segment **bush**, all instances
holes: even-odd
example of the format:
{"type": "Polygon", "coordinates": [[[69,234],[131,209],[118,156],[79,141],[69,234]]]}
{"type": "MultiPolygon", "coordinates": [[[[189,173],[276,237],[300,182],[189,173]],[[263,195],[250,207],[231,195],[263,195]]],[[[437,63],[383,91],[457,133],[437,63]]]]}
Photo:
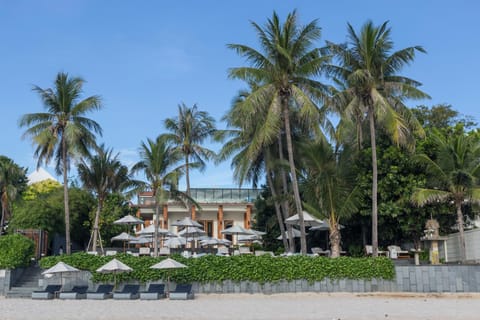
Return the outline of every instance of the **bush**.
{"type": "Polygon", "coordinates": [[[33,241],[19,234],[0,236],[0,269],[14,269],[18,267],[28,266],[34,254],[34,249],[35,245],[33,241]]]}
{"type": "MultiPolygon", "coordinates": [[[[376,258],[358,258],[342,257],[334,259],[323,257],[297,256],[285,257],[274,257],[267,255],[260,256],[244,255],[228,257],[209,255],[199,258],[186,258],[176,255],[174,259],[188,266],[188,268],[178,269],[168,271],[149,269],[152,266],[165,258],[137,257],[122,254],[115,257],[131,267],[134,271],[130,273],[117,274],[117,279],[121,281],[136,280],[143,282],[165,279],[169,271],[172,280],[182,283],[195,282],[205,283],[210,282],[220,282],[225,280],[240,281],[251,281],[261,283],[288,280],[305,279],[311,282],[321,280],[325,278],[336,279],[365,279],[380,278],[390,280],[394,278],[395,274],[393,263],[390,259],[384,257],[376,258]]],[[[94,271],[113,258],[89,255],[85,253],[77,253],[70,256],[55,256],[43,258],[40,262],[42,268],[49,268],[60,260],[80,269],[92,271],[94,281],[106,282],[113,280],[113,274],[99,274],[94,271]]]]}

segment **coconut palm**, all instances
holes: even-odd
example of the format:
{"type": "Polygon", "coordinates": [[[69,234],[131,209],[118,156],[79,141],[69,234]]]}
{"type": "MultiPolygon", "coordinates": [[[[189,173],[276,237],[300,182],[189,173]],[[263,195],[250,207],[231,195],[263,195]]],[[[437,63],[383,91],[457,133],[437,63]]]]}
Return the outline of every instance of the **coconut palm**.
{"type": "Polygon", "coordinates": [[[90,112],[101,109],[101,100],[99,96],[91,96],[81,100],[82,90],[84,80],[78,77],[69,77],[67,73],[58,73],[53,88],[43,89],[34,85],[33,90],[39,94],[46,112],[27,114],[23,115],[19,122],[20,127],[28,127],[23,136],[31,138],[36,148],[34,154],[38,160],[37,165],[48,164],[53,158],[55,162],[55,168],[58,175],[63,174],[65,217],[66,254],[71,254],[69,198],[68,193],[68,173],[71,161],[85,154],[96,145],[95,134],[102,135],[102,130],[99,124],[85,116],[90,112]]]}
{"type": "Polygon", "coordinates": [[[16,199],[21,190],[26,186],[26,169],[20,167],[16,164],[10,159],[4,156],[0,156],[0,196],[1,208],[0,231],[0,236],[1,236],[6,219],[11,215],[11,207],[12,201],[16,199]]]}
{"type": "Polygon", "coordinates": [[[154,237],[154,255],[158,257],[158,232],[160,213],[160,207],[167,203],[170,198],[193,202],[185,193],[178,191],[177,184],[178,180],[181,175],[184,166],[175,167],[182,156],[175,148],[169,145],[164,136],[158,136],[155,140],[147,139],[147,141],[142,143],[139,151],[141,160],[134,165],[132,169],[132,173],[143,173],[147,180],[139,186],[139,190],[150,190],[154,199],[155,211],[155,215],[154,224],[155,228],[154,237]]]}
{"type": "Polygon", "coordinates": [[[164,138],[175,146],[175,149],[183,155],[185,164],[186,192],[190,197],[190,176],[191,162],[195,162],[195,168],[205,169],[205,160],[209,160],[215,157],[215,152],[201,145],[206,139],[212,137],[215,131],[215,121],[207,112],[198,110],[196,103],[191,109],[182,103],[178,107],[178,116],[174,118],[167,118],[164,122],[165,127],[170,133],[163,134],[164,138]]]}
{"type": "MultiPolygon", "coordinates": [[[[240,104],[246,123],[254,123],[258,120],[256,110],[267,109],[266,117],[262,119],[261,128],[251,142],[253,153],[260,152],[265,145],[269,145],[278,138],[278,133],[284,130],[293,192],[295,201],[295,211],[300,215],[301,239],[301,252],[306,254],[306,242],[301,200],[299,192],[292,139],[292,132],[290,114],[293,108],[297,110],[300,117],[304,123],[317,125],[320,117],[315,101],[324,96],[327,87],[313,79],[319,75],[326,60],[321,54],[320,50],[313,47],[315,42],[320,36],[320,29],[315,20],[304,26],[299,26],[296,12],[292,11],[287,17],[284,23],[280,22],[278,15],[274,12],[272,17],[263,28],[254,22],[252,24],[260,40],[261,51],[242,44],[231,44],[227,46],[248,60],[251,66],[234,68],[229,70],[229,77],[261,84],[240,104]]],[[[246,155],[253,159],[255,155],[246,155]]]]}
{"type": "Polygon", "coordinates": [[[340,219],[347,218],[357,211],[359,205],[360,191],[355,185],[355,173],[352,166],[353,154],[348,146],[343,146],[334,150],[331,145],[323,141],[300,145],[300,150],[305,176],[302,180],[301,186],[305,199],[305,206],[308,211],[327,221],[329,226],[331,249],[332,257],[336,257],[340,256],[341,246],[340,219]]]}
{"type": "Polygon", "coordinates": [[[377,210],[377,186],[378,182],[376,142],[376,130],[381,127],[392,139],[396,144],[413,145],[414,141],[413,136],[423,136],[423,130],[413,115],[404,103],[404,99],[419,99],[428,98],[428,95],[419,90],[420,83],[409,78],[399,75],[403,67],[414,61],[416,52],[426,52],[421,46],[413,46],[393,52],[393,42],[391,38],[391,31],[386,22],[379,26],[375,26],[369,21],[362,26],[360,33],[356,33],[352,26],[348,23],[348,43],[344,45],[328,44],[329,49],[339,62],[339,66],[331,65],[326,68],[329,72],[341,86],[333,98],[333,105],[346,122],[356,122],[358,138],[361,142],[362,124],[368,122],[372,159],[372,239],[373,255],[378,256],[377,210]]]}
{"type": "MultiPolygon", "coordinates": [[[[289,216],[285,216],[286,212],[282,211],[280,202],[281,198],[277,191],[278,187],[275,181],[278,180],[276,155],[278,151],[275,147],[274,142],[271,146],[266,146],[259,152],[251,152],[251,141],[256,134],[256,130],[261,129],[261,120],[248,125],[244,123],[245,119],[238,110],[240,104],[249,96],[251,91],[247,90],[241,90],[233,101],[232,106],[228,113],[222,118],[227,124],[230,130],[220,130],[216,132],[216,139],[224,143],[217,160],[222,162],[233,155],[231,163],[234,179],[241,185],[245,182],[251,182],[255,188],[258,184],[259,180],[264,173],[266,174],[266,180],[272,194],[277,220],[281,233],[285,251],[291,251],[294,246],[289,244],[285,232],[284,220],[289,216]],[[248,157],[247,154],[254,154],[255,158],[248,157]]],[[[257,119],[262,119],[264,115],[257,111],[257,119]]],[[[254,89],[254,83],[249,86],[254,89]]]]}
{"type": "Polygon", "coordinates": [[[98,203],[95,215],[91,238],[89,242],[89,250],[91,245],[91,251],[97,251],[97,242],[99,234],[99,221],[105,200],[110,193],[118,193],[123,191],[134,182],[130,179],[128,167],[123,165],[118,158],[119,154],[113,155],[112,149],[108,149],[102,144],[97,150],[97,154],[88,156],[77,165],[77,169],[80,180],[85,188],[91,191],[96,195],[98,203]]]}
{"type": "Polygon", "coordinates": [[[432,138],[435,148],[435,153],[433,157],[423,154],[419,155],[418,159],[427,166],[431,188],[420,188],[416,190],[412,196],[412,201],[416,204],[422,206],[426,204],[439,201],[444,202],[453,202],[456,210],[458,227],[460,239],[460,257],[462,262],[466,261],[464,226],[464,220],[462,206],[464,203],[480,202],[480,189],[479,185],[480,173],[480,142],[477,135],[467,135],[462,132],[457,132],[453,134],[442,134],[439,130],[433,129],[432,138]]]}

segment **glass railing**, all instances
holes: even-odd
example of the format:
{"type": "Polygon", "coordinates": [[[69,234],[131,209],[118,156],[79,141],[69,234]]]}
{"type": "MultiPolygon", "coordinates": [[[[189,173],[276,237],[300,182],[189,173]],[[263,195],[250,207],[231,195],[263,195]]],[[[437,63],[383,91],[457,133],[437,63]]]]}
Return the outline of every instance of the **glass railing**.
{"type": "MultiPolygon", "coordinates": [[[[243,189],[233,188],[229,189],[219,188],[191,188],[191,197],[196,201],[200,203],[250,203],[254,202],[257,197],[261,195],[262,189],[243,189]]],[[[145,196],[139,195],[139,205],[152,205],[154,202],[152,196],[145,196]]]]}

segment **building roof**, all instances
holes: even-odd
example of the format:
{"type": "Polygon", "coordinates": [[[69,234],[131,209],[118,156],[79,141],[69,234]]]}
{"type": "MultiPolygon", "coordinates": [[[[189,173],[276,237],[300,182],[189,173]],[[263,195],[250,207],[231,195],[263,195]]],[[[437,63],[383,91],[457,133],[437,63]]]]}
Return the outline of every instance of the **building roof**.
{"type": "Polygon", "coordinates": [[[56,179],[49,173],[44,169],[42,168],[38,168],[37,170],[28,175],[28,185],[47,180],[53,180],[57,182],[59,181],[56,179]]]}

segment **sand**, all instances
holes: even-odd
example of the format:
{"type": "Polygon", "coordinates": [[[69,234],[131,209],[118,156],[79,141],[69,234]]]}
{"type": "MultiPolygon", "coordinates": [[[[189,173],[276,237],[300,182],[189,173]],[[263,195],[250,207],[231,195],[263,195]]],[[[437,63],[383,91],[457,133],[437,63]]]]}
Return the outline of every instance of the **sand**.
{"type": "Polygon", "coordinates": [[[64,301],[58,300],[44,301],[25,299],[8,299],[0,298],[0,320],[17,320],[24,319],[33,320],[80,319],[91,320],[100,319],[116,320],[183,319],[208,320],[225,319],[231,320],[240,319],[302,319],[329,319],[430,319],[434,320],[451,319],[480,319],[480,294],[396,294],[299,293],[295,294],[276,294],[272,295],[232,294],[225,295],[213,294],[197,294],[195,300],[179,301],[160,300],[156,301],[73,300],[64,301]]]}

